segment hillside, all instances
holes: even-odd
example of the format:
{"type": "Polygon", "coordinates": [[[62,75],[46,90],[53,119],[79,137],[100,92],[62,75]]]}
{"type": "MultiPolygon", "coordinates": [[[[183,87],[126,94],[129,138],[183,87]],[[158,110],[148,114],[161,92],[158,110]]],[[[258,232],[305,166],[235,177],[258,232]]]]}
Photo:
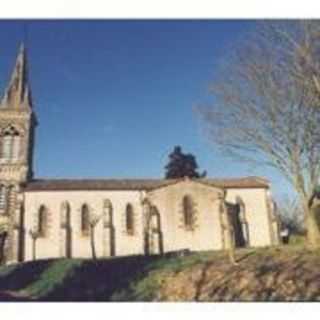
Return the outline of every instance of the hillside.
{"type": "Polygon", "coordinates": [[[299,246],[293,247],[269,248],[253,250],[241,250],[237,251],[238,266],[233,266],[229,264],[224,253],[220,252],[207,252],[195,253],[185,257],[145,257],[139,256],[108,259],[102,259],[97,261],[78,259],[70,260],[66,259],[46,260],[0,267],[0,301],[7,301],[118,301],[285,301],[320,301],[320,251],[311,252],[299,246]]]}

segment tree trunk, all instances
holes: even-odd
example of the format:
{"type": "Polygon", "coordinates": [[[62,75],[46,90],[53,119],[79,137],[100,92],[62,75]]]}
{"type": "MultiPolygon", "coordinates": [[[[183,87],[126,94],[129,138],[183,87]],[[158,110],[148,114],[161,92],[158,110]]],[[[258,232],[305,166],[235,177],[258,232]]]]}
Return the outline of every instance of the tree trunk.
{"type": "Polygon", "coordinates": [[[238,265],[237,264],[235,256],[235,235],[232,227],[230,222],[229,220],[229,224],[226,230],[227,238],[227,251],[230,262],[234,265],[238,265]]]}
{"type": "Polygon", "coordinates": [[[36,259],[36,239],[33,239],[32,244],[32,251],[33,261],[37,260],[36,259]]]}
{"type": "Polygon", "coordinates": [[[305,211],[305,221],[307,233],[307,245],[311,248],[319,248],[320,246],[320,227],[319,223],[320,211],[320,201],[318,200],[313,203],[310,208],[306,205],[304,209],[305,211]]]}
{"type": "Polygon", "coordinates": [[[306,232],[306,242],[307,246],[311,249],[320,248],[320,223],[319,225],[320,217],[320,200],[313,194],[309,197],[305,196],[300,193],[300,197],[303,208],[304,214],[304,220],[306,232]]]}
{"type": "Polygon", "coordinates": [[[91,245],[92,255],[93,260],[96,260],[96,252],[95,248],[94,233],[94,227],[89,228],[91,229],[90,232],[90,241],[91,245]]]}
{"type": "Polygon", "coordinates": [[[72,256],[72,231],[70,226],[67,226],[66,229],[66,245],[65,243],[66,258],[71,258],[72,256]]]}
{"type": "Polygon", "coordinates": [[[32,242],[32,256],[34,262],[36,259],[36,239],[33,239],[32,242]]]}

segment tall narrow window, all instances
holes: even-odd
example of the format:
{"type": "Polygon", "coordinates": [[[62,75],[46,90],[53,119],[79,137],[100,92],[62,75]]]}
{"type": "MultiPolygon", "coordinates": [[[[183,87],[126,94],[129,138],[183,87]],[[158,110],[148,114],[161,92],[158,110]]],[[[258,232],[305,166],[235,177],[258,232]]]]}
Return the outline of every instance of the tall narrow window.
{"type": "Polygon", "coordinates": [[[61,204],[61,227],[65,228],[69,228],[71,224],[70,210],[70,206],[68,202],[66,201],[61,204]]]}
{"type": "Polygon", "coordinates": [[[5,198],[7,198],[7,194],[6,190],[7,191],[5,186],[1,185],[0,188],[0,211],[3,212],[6,208],[7,199],[5,198]]]}
{"type": "Polygon", "coordinates": [[[20,147],[21,138],[19,133],[14,127],[10,126],[2,133],[0,146],[1,146],[0,154],[0,158],[6,162],[11,160],[15,161],[19,159],[20,147]]]}
{"type": "Polygon", "coordinates": [[[183,204],[183,214],[184,224],[186,228],[192,228],[193,224],[193,222],[194,208],[192,198],[189,196],[187,195],[183,197],[182,206],[183,204]]]}
{"type": "Polygon", "coordinates": [[[112,204],[110,200],[109,199],[105,199],[103,205],[103,221],[104,227],[112,227],[113,223],[112,210],[112,204]]]}
{"type": "Polygon", "coordinates": [[[66,204],[65,219],[66,227],[69,228],[71,227],[71,218],[70,207],[69,203],[66,204]]]}
{"type": "Polygon", "coordinates": [[[244,201],[239,197],[236,197],[236,201],[238,210],[238,214],[241,226],[241,231],[243,240],[242,243],[239,244],[242,246],[249,246],[249,226],[246,215],[246,209],[244,201]]]}
{"type": "Polygon", "coordinates": [[[81,208],[81,229],[82,235],[86,236],[89,234],[90,224],[90,215],[88,205],[84,204],[81,208]]]}
{"type": "Polygon", "coordinates": [[[6,206],[11,209],[11,207],[13,207],[15,203],[15,190],[14,185],[13,187],[12,185],[8,187],[7,192],[7,201],[6,206]]]}
{"type": "Polygon", "coordinates": [[[126,213],[125,220],[126,226],[126,231],[128,235],[133,235],[134,233],[134,213],[133,208],[131,204],[128,204],[126,207],[126,213]]]}
{"type": "Polygon", "coordinates": [[[12,160],[17,160],[19,159],[20,147],[20,137],[18,133],[15,133],[14,137],[13,135],[12,146],[12,160]]]}
{"type": "Polygon", "coordinates": [[[4,138],[3,136],[2,154],[2,158],[5,160],[10,160],[11,156],[12,142],[13,138],[9,133],[5,133],[4,138]]]}
{"type": "Polygon", "coordinates": [[[61,229],[60,235],[61,239],[60,243],[61,247],[61,255],[62,257],[71,258],[72,256],[72,238],[71,217],[71,208],[68,202],[64,201],[61,205],[60,210],[60,226],[62,230],[61,229]]]}
{"type": "Polygon", "coordinates": [[[43,205],[42,205],[39,210],[38,215],[38,232],[40,237],[46,237],[47,233],[48,219],[48,212],[47,208],[43,205]]]}

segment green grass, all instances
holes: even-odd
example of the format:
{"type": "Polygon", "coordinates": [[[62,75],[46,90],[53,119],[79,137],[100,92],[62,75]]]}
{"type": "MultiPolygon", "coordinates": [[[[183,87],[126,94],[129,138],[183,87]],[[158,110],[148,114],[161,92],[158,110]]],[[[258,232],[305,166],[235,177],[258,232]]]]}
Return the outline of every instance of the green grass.
{"type": "Polygon", "coordinates": [[[215,258],[222,257],[224,253],[208,251],[209,252],[204,252],[194,253],[188,256],[183,257],[161,258],[156,261],[149,264],[146,269],[146,273],[142,276],[138,276],[132,280],[126,288],[115,291],[111,298],[112,301],[152,301],[155,299],[160,288],[163,280],[167,275],[177,273],[187,269],[195,265],[207,262],[215,258]]]}
{"type": "Polygon", "coordinates": [[[15,263],[14,265],[2,266],[0,266],[0,280],[1,282],[1,278],[5,278],[6,277],[11,273],[17,268],[17,266],[15,263]]]}
{"type": "Polygon", "coordinates": [[[160,269],[164,271],[178,272],[184,269],[192,266],[196,264],[206,262],[210,260],[215,256],[217,256],[218,257],[222,253],[218,252],[207,251],[207,252],[194,253],[188,256],[182,257],[162,258],[155,262],[151,263],[149,267],[151,270],[160,269]]]}
{"type": "MultiPolygon", "coordinates": [[[[27,298],[39,300],[52,301],[157,301],[157,296],[162,287],[164,282],[169,276],[173,277],[178,273],[186,271],[196,265],[201,265],[212,261],[223,267],[224,263],[229,266],[226,253],[221,251],[193,253],[184,257],[145,257],[141,256],[119,257],[108,259],[99,259],[95,261],[88,259],[56,259],[35,261],[0,267],[0,291],[10,291],[22,294],[27,298]]],[[[279,258],[283,259],[301,254],[308,259],[309,253],[299,245],[291,245],[254,249],[242,249],[236,251],[236,258],[242,260],[239,265],[244,267],[248,256],[251,261],[261,261],[267,259],[271,262],[279,258]]],[[[313,250],[312,255],[316,254],[313,250]]]]}
{"type": "Polygon", "coordinates": [[[74,275],[76,268],[80,267],[83,261],[79,259],[70,260],[72,259],[62,259],[54,262],[43,272],[37,280],[21,290],[21,292],[35,298],[40,298],[44,296],[53,290],[57,286],[62,285],[66,278],[74,275]]]}
{"type": "Polygon", "coordinates": [[[65,259],[33,261],[21,264],[0,267],[0,290],[10,290],[26,296],[32,299],[53,300],[81,300],[144,301],[148,301],[154,299],[161,285],[161,281],[167,274],[179,272],[196,264],[208,261],[214,257],[218,257],[223,253],[215,252],[202,252],[200,253],[194,253],[185,257],[154,257],[146,258],[141,256],[133,257],[122,257],[111,259],[100,259],[96,261],[88,259],[65,259]]]}
{"type": "Polygon", "coordinates": [[[146,277],[140,278],[132,281],[126,288],[122,288],[116,291],[111,295],[110,300],[113,301],[152,301],[156,296],[156,294],[159,289],[161,276],[156,272],[150,272],[146,277]]]}
{"type": "Polygon", "coordinates": [[[301,235],[292,235],[289,240],[289,245],[305,245],[305,236],[301,235]]]}

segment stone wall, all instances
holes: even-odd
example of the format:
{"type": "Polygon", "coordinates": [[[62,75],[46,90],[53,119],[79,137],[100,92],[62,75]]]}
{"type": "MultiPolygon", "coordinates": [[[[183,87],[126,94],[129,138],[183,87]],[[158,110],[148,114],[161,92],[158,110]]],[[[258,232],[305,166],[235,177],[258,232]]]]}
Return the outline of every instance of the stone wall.
{"type": "MultiPolygon", "coordinates": [[[[60,245],[65,242],[64,240],[65,233],[62,229],[61,222],[61,206],[63,202],[67,201],[70,207],[71,229],[72,257],[91,257],[90,237],[89,234],[83,234],[81,228],[81,208],[83,204],[87,204],[89,208],[90,214],[100,218],[95,228],[95,241],[97,256],[101,257],[105,255],[110,255],[110,230],[109,226],[105,224],[104,213],[104,203],[108,199],[112,205],[114,238],[116,255],[143,254],[143,249],[142,218],[141,193],[138,191],[71,191],[67,192],[27,192],[25,195],[25,220],[26,230],[36,229],[38,212],[41,205],[45,205],[48,209],[49,215],[49,229],[47,237],[37,239],[37,258],[59,257],[63,255],[63,250],[60,245]],[[134,211],[134,234],[127,234],[125,227],[125,210],[128,203],[132,204],[134,211]]],[[[26,240],[26,260],[32,259],[32,241],[31,237],[27,235],[26,240]]]]}
{"type": "MultiPolygon", "coordinates": [[[[61,257],[66,255],[67,235],[61,212],[63,203],[67,201],[70,211],[70,228],[69,241],[71,238],[71,256],[90,258],[92,254],[89,234],[83,234],[81,227],[81,208],[83,204],[87,204],[92,215],[100,218],[95,228],[95,241],[97,257],[114,255],[118,256],[145,253],[145,215],[143,205],[143,200],[148,199],[153,209],[158,213],[158,217],[151,224],[151,235],[149,239],[153,252],[159,252],[160,245],[165,252],[183,249],[198,250],[218,250],[223,248],[222,234],[219,208],[223,198],[224,190],[196,182],[187,180],[149,192],[139,191],[31,191],[25,192],[25,260],[32,260],[32,239],[28,232],[37,228],[39,207],[44,204],[48,211],[48,231],[46,237],[39,237],[36,243],[36,254],[38,259],[42,258],[61,257]],[[193,217],[191,226],[185,226],[184,221],[183,200],[184,196],[190,196],[193,203],[193,217]],[[126,228],[125,214],[128,203],[132,204],[134,215],[134,233],[127,233],[126,228]],[[156,230],[159,224],[161,230],[156,230]]],[[[267,188],[245,189],[227,189],[227,201],[235,204],[240,196],[245,206],[245,213],[249,228],[250,246],[267,246],[272,244],[266,199],[267,188]]]]}
{"type": "Polygon", "coordinates": [[[219,219],[219,206],[223,196],[223,190],[186,180],[179,183],[150,192],[148,196],[153,204],[156,206],[160,213],[163,232],[164,236],[163,241],[164,251],[171,251],[183,249],[200,250],[206,250],[221,249],[221,229],[219,219]],[[193,209],[194,221],[192,227],[184,226],[183,197],[188,196],[192,199],[193,205],[193,209]]]}
{"type": "Polygon", "coordinates": [[[227,194],[227,200],[233,203],[237,203],[237,198],[239,198],[243,201],[245,208],[245,212],[248,223],[249,232],[250,246],[256,247],[263,246],[271,245],[272,243],[271,228],[267,203],[266,194],[268,189],[259,188],[237,189],[228,189],[227,194]]]}

